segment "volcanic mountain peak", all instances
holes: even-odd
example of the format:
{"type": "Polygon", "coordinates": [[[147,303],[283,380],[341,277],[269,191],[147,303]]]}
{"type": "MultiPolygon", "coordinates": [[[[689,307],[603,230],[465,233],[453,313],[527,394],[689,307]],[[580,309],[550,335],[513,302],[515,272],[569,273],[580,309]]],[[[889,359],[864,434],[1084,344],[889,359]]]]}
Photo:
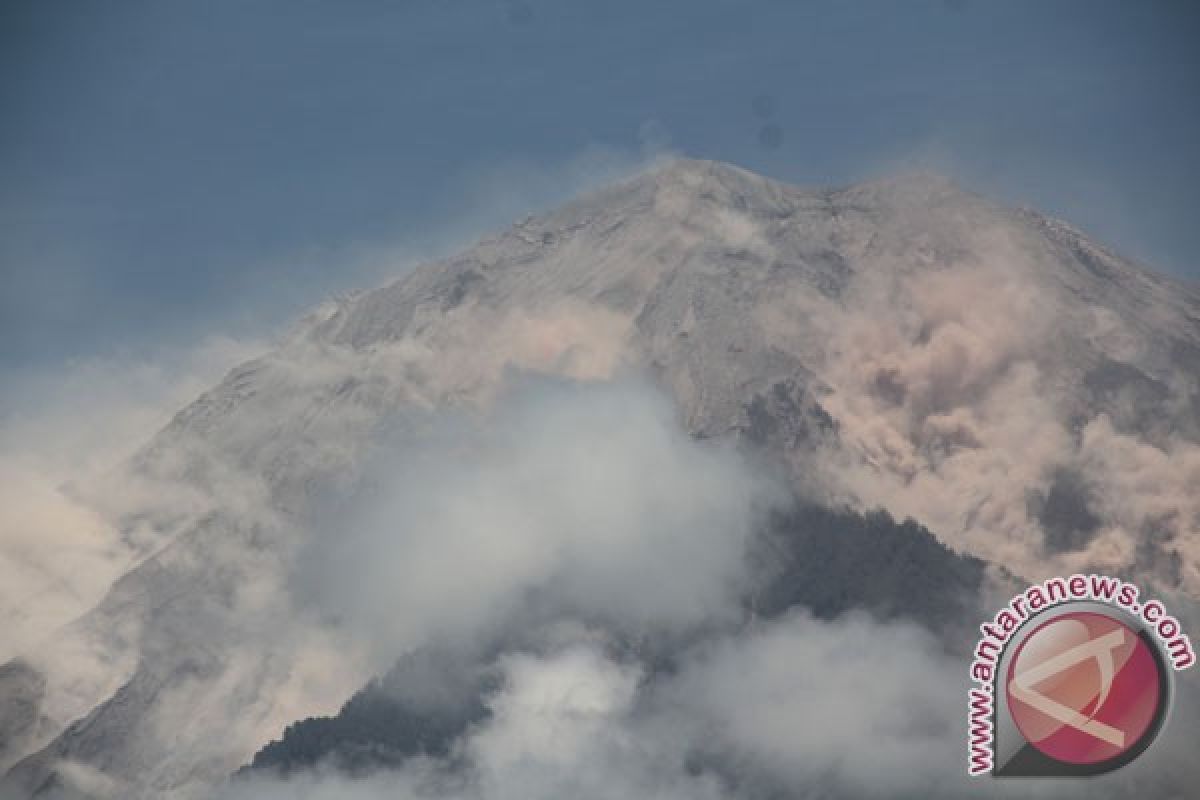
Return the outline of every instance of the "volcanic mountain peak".
{"type": "Polygon", "coordinates": [[[198,787],[235,769],[287,722],[338,705],[367,673],[330,631],[293,607],[289,584],[297,552],[313,539],[338,534],[321,510],[330,498],[355,497],[381,447],[420,452],[438,412],[487,411],[515,374],[541,374],[589,385],[640,374],[668,395],[691,438],[735,441],[770,465],[792,490],[822,503],[915,518],[949,546],[1030,578],[1085,569],[1133,574],[1162,589],[1200,596],[1200,556],[1191,527],[1200,509],[1200,294],[1109,253],[1053,219],[998,206],[933,175],[904,176],[835,190],[804,190],[713,161],[676,160],[594,192],[376,289],[331,302],[272,354],[240,366],[183,412],[121,473],[134,490],[118,518],[128,536],[154,540],[98,606],[0,674],[0,690],[11,693],[0,720],[0,758],[25,785],[43,785],[61,760],[81,764],[146,795],[198,787]],[[203,722],[162,740],[154,731],[182,708],[203,722]],[[200,729],[227,731],[218,742],[200,729]]]}

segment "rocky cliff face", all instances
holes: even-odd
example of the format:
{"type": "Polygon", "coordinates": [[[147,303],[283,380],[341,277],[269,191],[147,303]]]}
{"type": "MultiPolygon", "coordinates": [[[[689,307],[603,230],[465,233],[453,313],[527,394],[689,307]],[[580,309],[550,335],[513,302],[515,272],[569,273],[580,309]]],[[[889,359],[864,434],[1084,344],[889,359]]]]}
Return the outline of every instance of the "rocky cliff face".
{"type": "Polygon", "coordinates": [[[336,623],[297,605],[290,582],[307,541],[335,535],[324,508],[356,497],[378,442],[421,442],[439,410],[485,416],[515,371],[593,383],[644,375],[667,393],[684,428],[694,439],[737,441],[809,502],[913,517],[952,549],[1030,578],[1086,568],[1127,573],[1164,590],[1200,597],[1200,494],[1200,292],[1115,256],[1065,224],[1030,211],[1002,208],[935,177],[919,176],[832,190],[801,190],[722,164],[679,160],[590,195],[387,285],[321,307],[272,354],[239,367],[175,418],[124,470],[144,497],[121,522],[154,545],[93,610],[0,671],[0,765],[21,792],[80,785],[86,793],[131,796],[193,795],[233,771],[292,720],[334,710],[379,666],[340,639],[336,623]]]}

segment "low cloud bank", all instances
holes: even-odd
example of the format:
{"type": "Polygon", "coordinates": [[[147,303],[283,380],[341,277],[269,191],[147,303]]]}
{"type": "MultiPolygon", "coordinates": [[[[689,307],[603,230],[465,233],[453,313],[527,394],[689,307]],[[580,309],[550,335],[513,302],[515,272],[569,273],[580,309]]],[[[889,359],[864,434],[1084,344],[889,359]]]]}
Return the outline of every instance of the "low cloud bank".
{"type": "Polygon", "coordinates": [[[608,646],[603,632],[583,629],[552,646],[503,654],[493,664],[502,686],[485,699],[492,715],[466,731],[446,758],[415,757],[400,767],[353,778],[325,766],[284,778],[261,774],[232,782],[220,796],[223,800],[423,798],[427,800],[527,800],[565,797],[623,800],[633,797],[743,799],[783,796],[813,798],[836,797],[1126,797],[1136,793],[1185,798],[1190,786],[1190,734],[1199,730],[1194,681],[1185,687],[1170,726],[1150,752],[1126,769],[1083,783],[1039,780],[1010,782],[970,779],[965,776],[965,665],[944,653],[931,634],[907,625],[883,625],[857,615],[825,623],[801,613],[716,638],[685,652],[673,673],[658,673],[608,646]]]}

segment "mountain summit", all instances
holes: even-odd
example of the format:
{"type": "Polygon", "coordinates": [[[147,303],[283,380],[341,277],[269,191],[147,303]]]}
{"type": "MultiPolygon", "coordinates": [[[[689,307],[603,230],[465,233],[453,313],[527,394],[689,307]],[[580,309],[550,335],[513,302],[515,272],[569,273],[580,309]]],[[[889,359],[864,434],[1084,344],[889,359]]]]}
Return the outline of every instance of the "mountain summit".
{"type": "Polygon", "coordinates": [[[923,524],[948,547],[1030,579],[1087,568],[1129,574],[1155,587],[1200,599],[1200,552],[1195,539],[1200,479],[1200,290],[1123,259],[1060,220],[991,203],[936,176],[912,175],[836,189],[802,189],[719,163],[679,159],[592,193],[380,287],[323,305],[273,353],[238,367],[179,414],[120,473],[134,491],[118,516],[139,557],[99,604],[35,649],[0,667],[0,769],[31,792],[72,785],[98,795],[191,797],[238,768],[288,721],[337,707],[376,665],[343,648],[334,627],[297,605],[290,581],[309,539],[340,535],[324,510],[328,497],[354,498],[381,440],[418,448],[436,411],[486,415],[515,373],[587,383],[645,375],[666,394],[692,439],[736,442],[809,502],[864,511],[881,508],[923,524]]]}

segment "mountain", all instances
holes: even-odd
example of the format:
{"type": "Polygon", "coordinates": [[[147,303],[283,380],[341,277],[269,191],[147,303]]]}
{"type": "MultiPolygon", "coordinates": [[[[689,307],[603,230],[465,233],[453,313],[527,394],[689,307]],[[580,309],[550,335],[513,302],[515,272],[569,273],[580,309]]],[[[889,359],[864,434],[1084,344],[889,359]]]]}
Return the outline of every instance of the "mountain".
{"type": "MultiPolygon", "coordinates": [[[[344,515],[390,486],[376,470],[381,451],[420,453],[439,437],[441,413],[483,418],[529,375],[586,385],[640,379],[659,387],[692,442],[734,446],[806,505],[865,512],[880,508],[924,526],[952,552],[988,563],[992,591],[1011,574],[1033,579],[1083,568],[1119,572],[1187,598],[1200,599],[1200,553],[1193,534],[1200,507],[1200,290],[1121,258],[1061,221],[992,203],[935,176],[913,175],[838,189],[798,189],[723,164],[679,159],[598,191],[378,288],[330,302],[312,313],[273,353],[240,366],[174,418],[121,472],[131,491],[118,524],[141,542],[149,529],[153,544],[93,609],[0,670],[0,763],[14,792],[37,793],[70,789],[97,796],[198,796],[248,760],[291,721],[334,711],[386,663],[344,633],[340,617],[355,611],[302,601],[303,576],[313,573],[312,541],[338,541],[344,515]]],[[[579,605],[593,597],[582,580],[558,593],[579,605]]],[[[702,451],[686,450],[686,463],[708,463],[702,451]]],[[[686,603],[654,608],[683,616],[686,603]]],[[[779,599],[816,606],[821,598],[779,599]]]]}

